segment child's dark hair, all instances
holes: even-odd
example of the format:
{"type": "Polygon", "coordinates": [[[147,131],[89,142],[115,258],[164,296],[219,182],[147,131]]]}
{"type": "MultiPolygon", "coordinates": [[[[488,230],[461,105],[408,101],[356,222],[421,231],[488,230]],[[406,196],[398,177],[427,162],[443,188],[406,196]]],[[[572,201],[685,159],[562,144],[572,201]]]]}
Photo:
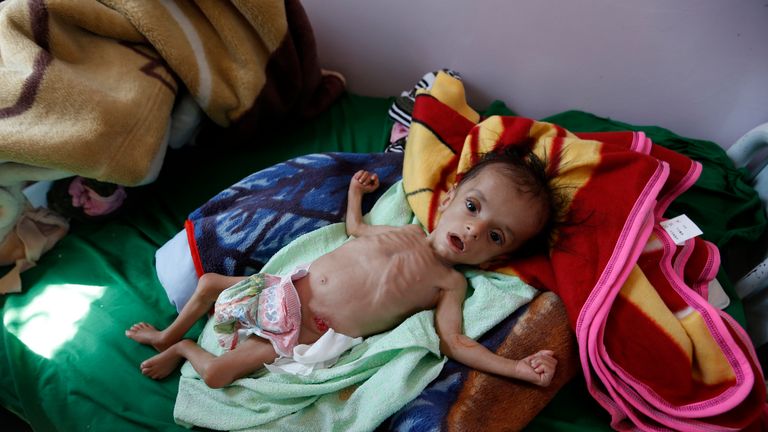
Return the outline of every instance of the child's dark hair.
{"type": "Polygon", "coordinates": [[[515,182],[521,192],[540,198],[545,219],[541,231],[510,255],[508,258],[529,256],[543,253],[547,253],[556,228],[563,215],[565,204],[565,198],[558,188],[553,185],[552,178],[547,168],[547,160],[539,157],[531,151],[529,146],[523,145],[507,146],[502,149],[482,154],[479,161],[461,176],[457,187],[474,177],[486,167],[495,164],[501,164],[511,180],[515,182]]]}

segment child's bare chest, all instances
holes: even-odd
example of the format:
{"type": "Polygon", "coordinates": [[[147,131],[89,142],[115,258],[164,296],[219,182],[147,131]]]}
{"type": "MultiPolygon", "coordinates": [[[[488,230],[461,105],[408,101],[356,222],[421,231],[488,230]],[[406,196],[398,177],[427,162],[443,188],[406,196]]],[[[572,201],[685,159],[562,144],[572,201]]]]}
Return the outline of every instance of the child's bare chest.
{"type": "Polygon", "coordinates": [[[415,234],[397,232],[357,239],[313,263],[310,272],[312,288],[324,310],[337,309],[340,304],[357,305],[356,309],[365,313],[353,320],[368,320],[388,325],[417,311],[434,307],[438,298],[441,285],[454,270],[438,260],[422,234],[415,230],[415,234]]]}
{"type": "Polygon", "coordinates": [[[383,303],[387,301],[402,303],[404,308],[424,309],[434,306],[442,282],[454,270],[437,259],[436,255],[421,233],[397,232],[392,235],[383,235],[374,237],[366,244],[361,244],[361,255],[369,254],[368,274],[363,276],[372,290],[383,303]]]}

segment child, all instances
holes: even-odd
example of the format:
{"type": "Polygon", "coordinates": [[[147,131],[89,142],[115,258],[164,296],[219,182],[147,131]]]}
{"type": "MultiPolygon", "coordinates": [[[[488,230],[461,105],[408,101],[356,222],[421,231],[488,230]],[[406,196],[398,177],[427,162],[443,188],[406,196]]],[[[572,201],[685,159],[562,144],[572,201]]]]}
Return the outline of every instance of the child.
{"type": "Polygon", "coordinates": [[[439,205],[440,218],[433,232],[426,234],[417,224],[398,227],[368,225],[362,221],[361,202],[363,194],[374,191],[379,185],[377,175],[364,171],[357,172],[350,181],[346,219],[346,234],[356,237],[286,277],[259,274],[248,277],[229,277],[210,273],[202,276],[192,297],[169,327],[161,331],[146,323],[135,324],[125,334],[130,338],[156,348],[160,353],[140,364],[142,373],[157,380],[168,375],[186,358],[210,388],[224,387],[281,357],[290,357],[296,344],[312,344],[332,328],[339,335],[363,337],[389,330],[411,315],[425,309],[436,308],[435,324],[443,354],[472,368],[545,386],[552,381],[557,362],[552,351],[544,350],[520,360],[507,359],[492,352],[462,333],[462,307],[467,289],[466,279],[453,265],[480,265],[507,256],[546,231],[554,217],[553,196],[541,160],[531,153],[520,154],[505,152],[488,154],[466,174],[439,205]],[[215,325],[220,341],[228,351],[216,357],[182,335],[215,304],[215,325]],[[251,335],[238,341],[238,329],[246,329],[251,335]]]}

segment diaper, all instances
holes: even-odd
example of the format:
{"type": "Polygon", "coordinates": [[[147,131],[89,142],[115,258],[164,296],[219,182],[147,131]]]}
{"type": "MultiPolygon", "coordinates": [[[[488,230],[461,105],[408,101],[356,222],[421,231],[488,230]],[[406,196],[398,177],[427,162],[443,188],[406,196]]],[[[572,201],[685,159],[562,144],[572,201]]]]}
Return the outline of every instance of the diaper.
{"type": "Polygon", "coordinates": [[[301,306],[293,281],[306,276],[308,265],[299,267],[290,275],[281,277],[263,273],[255,274],[221,292],[215,304],[214,321],[214,330],[222,347],[230,350],[235,348],[240,341],[253,334],[270,341],[279,356],[291,356],[298,340],[301,324],[301,306]]]}
{"type": "Polygon", "coordinates": [[[333,365],[343,353],[362,342],[363,338],[359,337],[355,338],[337,333],[333,329],[329,329],[314,343],[310,345],[303,344],[295,346],[291,357],[280,357],[271,364],[264,365],[270,372],[277,373],[288,373],[298,375],[307,375],[315,370],[327,368],[333,365]]]}

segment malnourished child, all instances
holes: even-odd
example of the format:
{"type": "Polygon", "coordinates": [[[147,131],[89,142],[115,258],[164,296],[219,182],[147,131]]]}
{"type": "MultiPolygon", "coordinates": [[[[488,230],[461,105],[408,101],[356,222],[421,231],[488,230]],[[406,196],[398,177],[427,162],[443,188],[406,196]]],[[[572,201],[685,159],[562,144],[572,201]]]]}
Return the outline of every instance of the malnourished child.
{"type": "Polygon", "coordinates": [[[545,386],[552,381],[557,362],[552,351],[542,350],[520,360],[510,359],[497,355],[462,333],[462,307],[467,290],[467,279],[453,266],[487,264],[527,248],[534,239],[545,238],[555,213],[553,195],[541,160],[534,153],[507,152],[486,154],[448,193],[439,206],[440,218],[433,232],[427,234],[417,225],[398,227],[365,224],[361,212],[362,195],[376,190],[380,183],[375,174],[360,170],[350,181],[345,229],[353,239],[286,276],[259,274],[248,277],[232,277],[209,273],[202,276],[193,295],[172,324],[162,331],[147,323],[134,324],[125,334],[130,338],[155,348],[160,352],[141,364],[142,373],[156,380],[170,374],[186,358],[209,387],[224,387],[281,357],[290,357],[295,346],[313,344],[332,329],[336,334],[351,338],[363,337],[389,330],[416,312],[435,307],[435,324],[443,354],[472,368],[545,386]],[[215,328],[221,345],[229,350],[216,357],[182,335],[215,304],[215,328]],[[245,329],[247,337],[237,337],[245,329]]]}

